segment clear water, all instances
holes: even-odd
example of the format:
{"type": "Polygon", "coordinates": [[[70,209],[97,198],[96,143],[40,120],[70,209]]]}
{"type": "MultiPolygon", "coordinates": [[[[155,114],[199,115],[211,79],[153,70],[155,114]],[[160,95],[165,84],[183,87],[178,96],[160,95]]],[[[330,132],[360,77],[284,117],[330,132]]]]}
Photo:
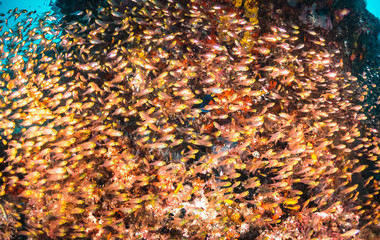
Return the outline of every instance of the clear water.
{"type": "MultiPolygon", "coordinates": [[[[6,19],[9,15],[7,13],[9,10],[14,9],[17,7],[19,10],[24,9],[29,11],[30,12],[36,11],[36,15],[41,17],[42,16],[47,12],[52,10],[50,5],[49,7],[50,1],[51,0],[0,0],[1,4],[0,5],[0,13],[2,13],[6,14],[6,19]]],[[[4,33],[3,32],[8,30],[8,27],[9,27],[12,28],[17,24],[16,20],[15,22],[13,17],[8,18],[8,26],[3,28],[3,29],[0,33],[4,33]]]]}
{"type": "MultiPolygon", "coordinates": [[[[3,27],[0,32],[0,36],[10,29],[15,29],[17,28],[16,24],[22,20],[25,16],[18,18],[16,21],[12,13],[8,15],[8,11],[17,8],[20,10],[26,10],[34,13],[30,17],[34,18],[32,19],[44,18],[46,12],[51,11],[51,16],[54,12],[50,4],[51,0],[27,0],[29,1],[21,0],[0,0],[1,4],[0,5],[0,13],[5,14],[5,16],[0,18],[3,20],[8,19],[8,24],[2,23],[3,27]]],[[[48,39],[55,38],[54,42],[59,41],[59,36],[45,35],[48,39]]],[[[32,25],[28,27],[28,30],[33,28],[38,27],[38,21],[33,21],[32,25]]],[[[4,51],[9,51],[8,45],[4,45],[4,51]]],[[[38,45],[41,40],[34,40],[33,42],[38,45]]],[[[5,59],[0,62],[4,64],[5,59]]],[[[62,15],[59,15],[58,18],[62,15]]],[[[23,59],[26,60],[28,59],[23,59]]]]}
{"type": "Polygon", "coordinates": [[[380,1],[378,0],[366,0],[367,6],[367,10],[371,12],[373,14],[378,18],[380,19],[380,1]]]}
{"type": "Polygon", "coordinates": [[[29,11],[35,11],[35,10],[40,13],[43,13],[50,10],[50,5],[49,7],[50,0],[2,0],[2,4],[0,6],[0,12],[4,13],[8,11],[9,9],[13,9],[17,7],[20,9],[25,9],[29,11]]]}

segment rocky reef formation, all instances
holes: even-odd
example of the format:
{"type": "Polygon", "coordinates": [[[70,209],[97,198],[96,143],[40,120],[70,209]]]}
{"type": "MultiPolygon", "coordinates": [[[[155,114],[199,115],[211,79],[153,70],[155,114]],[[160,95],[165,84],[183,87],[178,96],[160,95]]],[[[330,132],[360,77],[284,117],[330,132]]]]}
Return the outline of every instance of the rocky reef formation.
{"type": "Polygon", "coordinates": [[[12,9],[5,18],[13,17],[21,19],[16,29],[9,29],[1,36],[0,99],[0,131],[3,150],[1,158],[0,227],[3,240],[24,237],[32,239],[272,239],[376,239],[379,221],[379,148],[378,128],[374,120],[375,110],[368,111],[376,93],[368,91],[372,77],[365,78],[360,71],[365,70],[374,76],[375,72],[362,67],[369,61],[377,64],[368,48],[379,32],[378,20],[371,17],[360,4],[346,1],[206,1],[200,0],[166,1],[162,0],[132,1],[109,0],[104,2],[56,1],[65,16],[62,21],[48,12],[41,20],[24,10],[12,9]]]}

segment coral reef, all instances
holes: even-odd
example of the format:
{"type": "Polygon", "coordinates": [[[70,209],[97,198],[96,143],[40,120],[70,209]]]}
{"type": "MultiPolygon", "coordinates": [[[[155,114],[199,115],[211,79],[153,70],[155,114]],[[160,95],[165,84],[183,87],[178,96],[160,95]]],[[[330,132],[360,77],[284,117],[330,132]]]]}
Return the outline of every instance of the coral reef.
{"type": "Polygon", "coordinates": [[[331,30],[333,27],[328,8],[325,8],[317,9],[317,3],[313,3],[310,7],[305,7],[301,12],[301,16],[300,14],[299,19],[305,24],[309,24],[312,26],[320,28],[327,30],[331,30]]]}
{"type": "MultiPolygon", "coordinates": [[[[54,15],[47,14],[41,19],[26,11],[15,9],[7,14],[22,18],[16,29],[9,29],[1,36],[0,95],[0,132],[3,145],[0,220],[1,238],[8,239],[23,236],[33,239],[237,239],[336,239],[377,237],[376,227],[379,223],[378,177],[380,148],[377,128],[367,128],[367,116],[362,105],[367,99],[367,85],[350,72],[342,59],[345,47],[324,37],[332,30],[330,25],[320,25],[320,20],[298,24],[301,14],[284,21],[284,11],[262,1],[206,1],[200,0],[178,1],[151,0],[145,1],[120,1],[110,0],[95,7],[82,9],[59,23],[54,15]]],[[[323,11],[311,3],[313,17],[328,18],[333,11],[323,11]]],[[[298,4],[283,1],[289,7],[298,4]]],[[[337,25],[349,20],[343,18],[337,25]]]]}

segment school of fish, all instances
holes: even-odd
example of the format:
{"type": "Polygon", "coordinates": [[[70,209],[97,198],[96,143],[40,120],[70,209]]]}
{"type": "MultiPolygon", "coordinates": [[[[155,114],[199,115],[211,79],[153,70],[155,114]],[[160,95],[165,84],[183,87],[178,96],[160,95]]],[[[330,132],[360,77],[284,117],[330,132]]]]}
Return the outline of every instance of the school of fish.
{"type": "MultiPolygon", "coordinates": [[[[237,239],[257,230],[259,239],[272,236],[294,239],[343,239],[358,236],[379,222],[379,187],[378,182],[380,149],[377,129],[365,127],[366,116],[361,104],[367,94],[366,89],[344,66],[338,50],[312,29],[303,29],[292,22],[263,29],[250,11],[235,7],[232,2],[199,0],[179,1],[170,0],[124,1],[109,0],[105,6],[72,14],[73,22],[60,23],[51,12],[40,18],[32,13],[17,9],[8,12],[0,42],[0,134],[6,155],[1,159],[0,218],[0,239],[9,239],[20,234],[32,239],[237,239]],[[5,29],[11,17],[20,20],[14,28],[5,29]]],[[[255,5],[259,1],[244,1],[255,5]]]]}

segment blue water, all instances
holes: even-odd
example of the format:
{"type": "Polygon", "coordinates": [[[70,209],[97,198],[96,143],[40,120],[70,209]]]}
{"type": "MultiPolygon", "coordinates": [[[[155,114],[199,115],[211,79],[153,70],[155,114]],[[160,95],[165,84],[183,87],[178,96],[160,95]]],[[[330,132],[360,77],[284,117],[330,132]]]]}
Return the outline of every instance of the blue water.
{"type": "MultiPolygon", "coordinates": [[[[50,0],[0,0],[1,4],[2,3],[0,6],[0,13],[5,13],[7,18],[9,15],[6,13],[11,9],[15,9],[16,7],[20,10],[23,9],[27,10],[31,12],[36,11],[36,15],[39,16],[43,16],[46,12],[51,11],[51,6],[49,6],[50,0]]],[[[8,27],[13,28],[17,22],[15,22],[13,17],[10,17],[8,21],[8,27]]],[[[4,28],[2,32],[1,33],[8,30],[7,28],[4,28]]]]}
{"type": "MultiPolygon", "coordinates": [[[[3,27],[1,31],[0,30],[0,35],[12,28],[13,30],[17,28],[16,24],[21,21],[23,23],[26,19],[26,14],[24,14],[16,20],[13,16],[13,13],[9,14],[8,15],[8,11],[17,8],[19,13],[21,9],[22,10],[26,10],[34,13],[29,17],[35,19],[32,24],[28,29],[31,29],[39,26],[37,19],[41,18],[44,19],[46,12],[51,11],[50,16],[57,12],[52,11],[52,6],[49,5],[51,1],[49,0],[0,0],[1,4],[0,5],[0,12],[6,15],[0,18],[2,20],[8,19],[8,24],[2,23],[3,27]]],[[[55,36],[44,34],[47,39],[55,38],[54,42],[59,41],[59,36],[55,36]]],[[[33,42],[38,45],[41,40],[34,40],[33,42]]],[[[9,50],[7,45],[4,46],[4,52],[9,50]]],[[[5,59],[0,61],[0,65],[5,63],[5,59]]],[[[59,18],[63,15],[57,15],[57,18],[59,18]]]]}
{"type": "Polygon", "coordinates": [[[0,6],[0,12],[4,13],[8,11],[9,9],[13,9],[17,7],[20,9],[25,9],[29,11],[35,11],[35,10],[40,13],[42,13],[46,12],[50,10],[50,5],[49,7],[50,0],[1,0],[2,4],[0,6]]]}
{"type": "Polygon", "coordinates": [[[378,0],[366,0],[367,6],[367,10],[371,12],[373,14],[378,18],[380,19],[380,1],[378,0]]]}

